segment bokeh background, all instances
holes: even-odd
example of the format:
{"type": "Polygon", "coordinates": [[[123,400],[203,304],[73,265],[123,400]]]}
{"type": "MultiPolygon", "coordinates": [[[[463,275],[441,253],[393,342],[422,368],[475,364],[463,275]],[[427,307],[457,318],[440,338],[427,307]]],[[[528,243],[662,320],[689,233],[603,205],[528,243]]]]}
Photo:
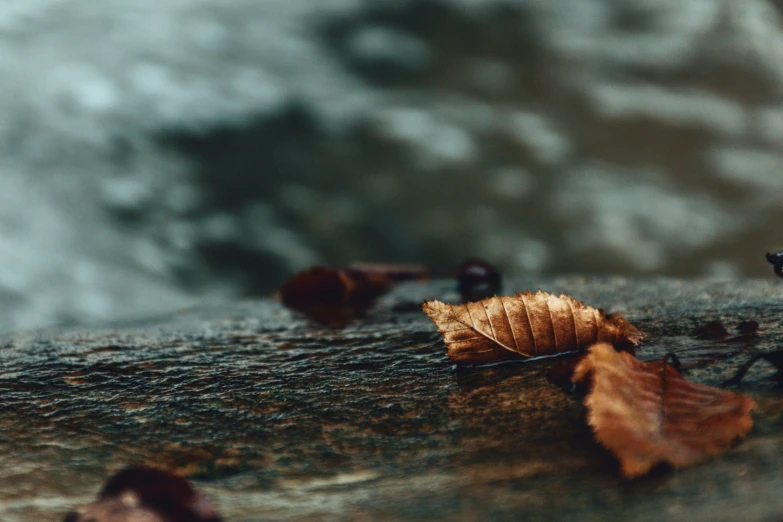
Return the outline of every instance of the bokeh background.
{"type": "Polygon", "coordinates": [[[774,277],[762,254],[783,247],[783,1],[772,0],[4,0],[0,12],[0,331],[149,315],[202,302],[266,294],[296,270],[315,264],[341,264],[353,261],[421,262],[446,267],[476,254],[513,273],[604,273],[774,277]]]}

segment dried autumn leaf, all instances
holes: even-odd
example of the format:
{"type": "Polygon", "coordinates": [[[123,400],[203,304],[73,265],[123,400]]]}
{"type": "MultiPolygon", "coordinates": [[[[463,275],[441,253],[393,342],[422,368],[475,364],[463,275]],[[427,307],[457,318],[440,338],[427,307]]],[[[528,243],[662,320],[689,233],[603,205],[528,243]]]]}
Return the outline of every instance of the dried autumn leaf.
{"type": "Polygon", "coordinates": [[[356,264],[343,268],[316,266],[299,272],[290,278],[278,291],[283,304],[288,308],[299,311],[316,321],[335,327],[343,327],[352,318],[362,313],[371,306],[377,298],[385,293],[396,283],[401,281],[423,279],[428,275],[428,269],[420,266],[368,264],[356,264]]]}
{"type": "Polygon", "coordinates": [[[627,343],[636,344],[643,338],[642,334],[620,315],[606,316],[602,310],[587,306],[566,295],[556,296],[539,291],[535,295],[529,292],[519,293],[513,296],[492,297],[481,301],[457,305],[447,304],[436,300],[425,302],[421,308],[438,327],[448,348],[448,356],[454,362],[468,364],[485,364],[515,357],[529,357],[551,355],[567,351],[585,349],[596,342],[627,343]]]}
{"type": "Polygon", "coordinates": [[[753,424],[750,414],[756,403],[749,397],[716,388],[687,381],[671,366],[665,362],[641,362],[628,353],[618,352],[609,344],[600,343],[593,346],[574,372],[573,382],[582,382],[591,377],[591,390],[584,402],[589,409],[588,422],[593,428],[597,440],[619,458],[623,475],[633,477],[645,474],[658,463],[666,462],[675,467],[687,466],[709,456],[726,452],[734,440],[745,436],[753,424]]]}

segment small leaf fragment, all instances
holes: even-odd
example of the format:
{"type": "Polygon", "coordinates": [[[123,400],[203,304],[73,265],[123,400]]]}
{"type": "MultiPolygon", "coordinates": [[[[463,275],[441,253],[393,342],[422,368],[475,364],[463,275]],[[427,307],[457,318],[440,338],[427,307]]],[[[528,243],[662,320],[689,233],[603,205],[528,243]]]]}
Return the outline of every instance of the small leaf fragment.
{"type": "Polygon", "coordinates": [[[630,478],[646,474],[656,465],[665,462],[676,468],[692,464],[710,456],[727,452],[733,441],[746,435],[753,425],[750,411],[756,406],[751,397],[687,381],[665,360],[661,362],[641,362],[630,354],[616,351],[609,344],[600,343],[591,347],[587,356],[581,361],[574,374],[573,381],[577,383],[590,379],[591,389],[584,402],[588,409],[588,423],[594,430],[596,439],[619,458],[623,475],[630,478]]]}
{"type": "Polygon", "coordinates": [[[599,341],[622,344],[637,344],[644,335],[619,315],[606,316],[602,310],[587,306],[566,295],[556,296],[539,291],[534,294],[530,292],[519,293],[513,296],[493,297],[479,301],[458,305],[447,304],[436,300],[424,302],[422,309],[437,326],[444,339],[450,360],[463,364],[485,364],[514,358],[543,356],[584,349],[599,341]]]}
{"type": "Polygon", "coordinates": [[[774,273],[779,277],[783,277],[783,251],[780,251],[774,254],[770,253],[766,253],[766,259],[769,263],[773,265],[774,273]]]}
{"type": "Polygon", "coordinates": [[[719,320],[714,320],[694,330],[693,337],[700,340],[718,340],[728,337],[729,333],[724,324],[719,320]]]}
{"type": "Polygon", "coordinates": [[[402,281],[426,279],[429,270],[421,266],[373,264],[363,263],[342,268],[318,266],[303,270],[293,276],[280,288],[279,293],[282,303],[289,308],[303,313],[315,321],[337,328],[342,328],[353,318],[363,313],[374,304],[375,300],[386,292],[395,284],[402,281]]]}

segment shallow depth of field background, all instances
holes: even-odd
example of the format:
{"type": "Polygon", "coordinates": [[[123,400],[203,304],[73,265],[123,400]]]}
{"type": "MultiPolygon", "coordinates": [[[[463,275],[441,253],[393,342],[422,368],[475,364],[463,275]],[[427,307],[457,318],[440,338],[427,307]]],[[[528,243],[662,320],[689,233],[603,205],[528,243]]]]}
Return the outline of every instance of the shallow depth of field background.
{"type": "Polygon", "coordinates": [[[352,261],[423,262],[448,268],[470,255],[485,257],[511,273],[664,274],[680,276],[773,276],[762,255],[783,245],[783,4],[776,0],[438,0],[5,0],[0,11],[0,331],[67,323],[146,316],[196,303],[269,293],[294,271],[315,264],[342,264],[352,261]]]}

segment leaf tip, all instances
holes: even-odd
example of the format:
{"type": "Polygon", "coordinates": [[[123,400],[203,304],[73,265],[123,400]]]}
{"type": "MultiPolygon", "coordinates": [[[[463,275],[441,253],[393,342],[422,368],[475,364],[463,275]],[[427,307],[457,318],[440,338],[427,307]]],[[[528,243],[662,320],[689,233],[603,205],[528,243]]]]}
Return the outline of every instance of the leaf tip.
{"type": "Polygon", "coordinates": [[[646,338],[645,334],[639,330],[619,313],[611,313],[605,317],[620,330],[627,341],[634,345],[636,345],[646,338]]]}
{"type": "Polygon", "coordinates": [[[425,300],[421,305],[421,310],[427,315],[434,321],[434,317],[447,305],[439,300],[425,300]]]}

